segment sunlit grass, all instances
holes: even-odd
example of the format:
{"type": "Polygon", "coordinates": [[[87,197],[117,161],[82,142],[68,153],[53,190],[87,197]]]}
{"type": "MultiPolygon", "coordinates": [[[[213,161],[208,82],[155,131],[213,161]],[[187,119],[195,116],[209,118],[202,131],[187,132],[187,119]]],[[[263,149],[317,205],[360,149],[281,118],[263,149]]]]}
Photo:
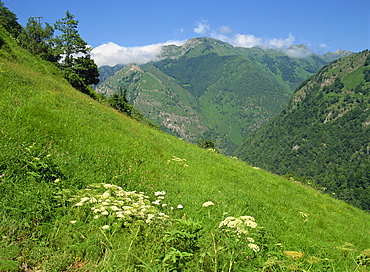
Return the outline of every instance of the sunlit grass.
{"type": "Polygon", "coordinates": [[[10,57],[0,49],[1,70],[0,75],[1,96],[0,103],[0,208],[0,271],[18,271],[21,267],[38,271],[171,271],[175,269],[185,271],[296,271],[300,269],[308,271],[366,271],[369,245],[370,215],[304,185],[247,165],[243,162],[195,146],[139,123],[70,88],[52,66],[36,60],[13,45],[16,58],[10,57]],[[148,220],[165,216],[164,224],[149,224],[148,220]],[[126,203],[127,193],[135,197],[135,208],[126,203]],[[253,218],[247,225],[233,221],[253,218]],[[125,201],[113,191],[125,196],[125,201]],[[251,227],[252,221],[256,223],[255,229],[251,227]],[[114,206],[102,203],[114,202],[114,206]]]}

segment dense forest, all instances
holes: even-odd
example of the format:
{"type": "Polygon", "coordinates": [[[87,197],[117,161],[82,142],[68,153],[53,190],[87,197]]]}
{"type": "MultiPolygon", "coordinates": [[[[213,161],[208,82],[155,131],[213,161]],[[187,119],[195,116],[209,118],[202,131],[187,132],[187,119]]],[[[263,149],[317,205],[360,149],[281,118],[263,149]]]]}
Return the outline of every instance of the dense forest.
{"type": "Polygon", "coordinates": [[[341,59],[325,67],[318,73],[304,82],[297,88],[286,109],[270,122],[246,138],[238,152],[239,157],[252,164],[282,175],[292,175],[320,187],[334,196],[366,210],[370,210],[370,115],[369,111],[370,101],[370,83],[367,75],[370,58],[369,50],[341,59]]]}

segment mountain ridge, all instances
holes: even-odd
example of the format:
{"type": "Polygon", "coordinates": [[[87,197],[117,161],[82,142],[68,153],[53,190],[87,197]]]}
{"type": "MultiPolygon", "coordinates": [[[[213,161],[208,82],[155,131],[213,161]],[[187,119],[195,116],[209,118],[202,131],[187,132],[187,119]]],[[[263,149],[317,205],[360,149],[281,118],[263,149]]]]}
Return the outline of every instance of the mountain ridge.
{"type": "MultiPolygon", "coordinates": [[[[128,90],[127,94],[131,102],[151,120],[162,127],[166,131],[192,142],[207,138],[214,140],[221,151],[227,154],[232,154],[244,137],[283,109],[295,87],[318,70],[328,63],[315,55],[298,58],[288,57],[284,52],[257,47],[253,48],[246,48],[236,47],[216,39],[202,37],[190,39],[181,46],[172,45],[164,46],[161,60],[139,65],[143,70],[142,76],[137,76],[132,83],[128,78],[123,79],[116,76],[109,78],[96,87],[96,91],[109,95],[118,91],[120,87],[128,90]],[[145,74],[150,67],[155,67],[168,76],[164,82],[151,76],[152,80],[143,79],[150,74],[145,74]],[[182,98],[174,94],[188,92],[185,97],[193,96],[191,103],[185,102],[177,103],[182,98]],[[157,99],[158,93],[148,93],[148,90],[158,90],[158,81],[164,91],[161,95],[161,102],[157,99]],[[182,107],[186,108],[189,112],[178,110],[182,107]],[[160,109],[159,103],[165,108],[160,109]],[[151,81],[154,85],[150,86],[151,81]]],[[[302,46],[292,46],[290,50],[308,50],[302,46]]]]}
{"type": "Polygon", "coordinates": [[[367,75],[369,71],[370,57],[369,50],[365,51],[342,58],[326,66],[298,87],[283,112],[246,138],[238,152],[238,156],[249,163],[279,174],[292,174],[318,184],[339,198],[366,210],[370,210],[370,175],[370,162],[369,158],[370,138],[370,121],[370,79],[367,75]]]}

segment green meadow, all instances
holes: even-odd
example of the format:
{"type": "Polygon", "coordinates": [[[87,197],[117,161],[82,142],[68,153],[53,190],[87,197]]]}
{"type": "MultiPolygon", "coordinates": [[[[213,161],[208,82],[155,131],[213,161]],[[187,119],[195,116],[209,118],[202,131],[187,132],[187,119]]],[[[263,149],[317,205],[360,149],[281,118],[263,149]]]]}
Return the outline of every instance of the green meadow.
{"type": "Polygon", "coordinates": [[[4,30],[0,29],[0,237],[0,271],[368,271],[370,267],[370,215],[293,179],[281,177],[248,165],[238,159],[221,155],[212,150],[202,149],[132,119],[72,88],[60,75],[56,67],[33,56],[17,46],[4,30]]]}

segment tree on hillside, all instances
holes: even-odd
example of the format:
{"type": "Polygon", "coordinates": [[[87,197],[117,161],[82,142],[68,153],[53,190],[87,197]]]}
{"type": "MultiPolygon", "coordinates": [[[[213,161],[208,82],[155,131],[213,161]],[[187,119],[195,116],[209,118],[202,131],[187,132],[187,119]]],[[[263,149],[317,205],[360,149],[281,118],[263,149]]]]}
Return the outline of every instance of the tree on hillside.
{"type": "Polygon", "coordinates": [[[52,41],[54,30],[52,26],[46,23],[44,28],[39,22],[36,22],[35,18],[30,17],[24,29],[19,36],[18,40],[21,46],[29,51],[34,55],[38,55],[42,58],[48,61],[54,62],[58,62],[59,56],[57,55],[53,54],[53,45],[52,41]]]}
{"type": "Polygon", "coordinates": [[[62,59],[60,66],[65,78],[69,81],[71,85],[80,91],[95,97],[96,95],[94,91],[90,85],[99,83],[99,73],[98,68],[94,61],[91,58],[90,54],[91,48],[87,46],[87,44],[80,36],[77,29],[78,21],[74,19],[74,16],[68,10],[66,13],[66,17],[57,21],[54,25],[55,30],[60,32],[61,34],[53,39],[55,53],[63,58],[62,59]]]}
{"type": "Polygon", "coordinates": [[[115,93],[108,98],[108,102],[110,106],[116,109],[121,112],[122,112],[135,119],[139,121],[142,121],[144,117],[142,113],[136,109],[135,109],[133,105],[130,104],[128,99],[127,98],[127,90],[122,91],[122,90],[121,86],[120,89],[118,93],[115,93]]]}
{"type": "Polygon", "coordinates": [[[7,7],[5,7],[3,2],[1,0],[0,2],[0,25],[2,25],[13,37],[17,37],[21,32],[22,31],[22,27],[17,21],[18,19],[14,13],[10,11],[7,7]]]}

